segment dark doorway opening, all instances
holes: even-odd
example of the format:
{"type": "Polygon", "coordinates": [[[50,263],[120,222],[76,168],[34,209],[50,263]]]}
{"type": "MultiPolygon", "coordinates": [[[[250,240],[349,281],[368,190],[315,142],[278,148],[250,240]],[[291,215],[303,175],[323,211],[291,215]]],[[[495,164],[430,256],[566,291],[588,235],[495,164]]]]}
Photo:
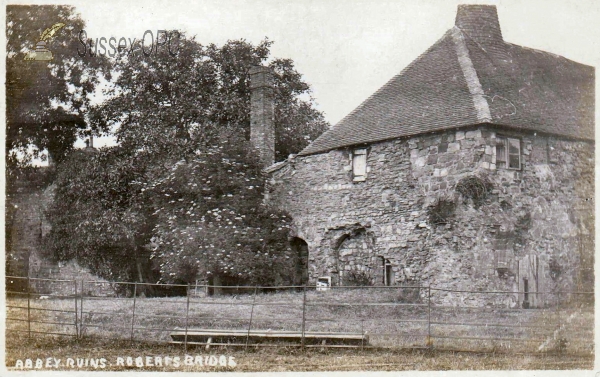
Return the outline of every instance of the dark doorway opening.
{"type": "Polygon", "coordinates": [[[302,238],[294,237],[290,242],[291,246],[296,258],[295,264],[295,268],[294,285],[307,285],[309,276],[308,271],[308,245],[302,238]]]}
{"type": "Polygon", "coordinates": [[[390,286],[394,284],[394,274],[392,265],[389,259],[387,259],[381,256],[376,257],[377,265],[375,271],[375,277],[374,281],[375,285],[390,286]]]}

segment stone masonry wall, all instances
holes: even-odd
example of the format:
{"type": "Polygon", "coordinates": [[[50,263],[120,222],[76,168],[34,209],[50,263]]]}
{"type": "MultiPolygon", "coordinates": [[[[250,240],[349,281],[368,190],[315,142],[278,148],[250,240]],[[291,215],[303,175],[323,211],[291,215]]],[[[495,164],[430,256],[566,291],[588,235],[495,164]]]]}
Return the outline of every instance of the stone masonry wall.
{"type": "MultiPolygon", "coordinates": [[[[73,280],[77,280],[79,284],[82,280],[104,282],[104,280],[96,276],[73,261],[65,264],[60,264],[49,259],[43,249],[43,238],[50,230],[51,226],[45,215],[46,210],[53,200],[55,186],[51,185],[47,187],[24,187],[7,199],[7,206],[12,206],[13,217],[10,232],[11,238],[10,249],[6,254],[7,262],[6,275],[20,277],[20,279],[6,279],[7,291],[21,292],[27,290],[26,277],[32,278],[30,283],[32,292],[40,294],[73,294],[74,290],[73,280]],[[69,280],[67,282],[54,280],[69,280]]],[[[114,293],[114,289],[108,284],[94,284],[88,283],[86,294],[97,295],[109,295],[114,293]]]]}
{"type": "MultiPolygon", "coordinates": [[[[502,130],[483,125],[473,128],[381,142],[368,146],[367,175],[365,182],[352,182],[351,149],[334,150],[327,153],[293,158],[271,174],[269,202],[288,211],[294,218],[294,235],[305,240],[309,247],[309,276],[312,283],[318,276],[331,276],[334,284],[342,284],[357,273],[372,277],[378,284],[382,259],[391,262],[395,284],[419,284],[454,290],[483,291],[524,291],[524,279],[528,280],[529,302],[535,307],[552,303],[556,296],[535,293],[562,290],[591,290],[590,281],[582,281],[580,270],[581,261],[588,262],[593,258],[593,191],[594,143],[559,139],[533,133],[502,130]],[[512,170],[496,167],[496,144],[498,135],[521,138],[522,170],[512,170]],[[472,175],[490,183],[489,193],[481,204],[456,192],[456,183],[472,175]],[[429,215],[438,200],[453,203],[454,209],[443,223],[433,224],[429,215]]],[[[438,303],[521,306],[523,295],[490,295],[434,291],[438,303]]]]}

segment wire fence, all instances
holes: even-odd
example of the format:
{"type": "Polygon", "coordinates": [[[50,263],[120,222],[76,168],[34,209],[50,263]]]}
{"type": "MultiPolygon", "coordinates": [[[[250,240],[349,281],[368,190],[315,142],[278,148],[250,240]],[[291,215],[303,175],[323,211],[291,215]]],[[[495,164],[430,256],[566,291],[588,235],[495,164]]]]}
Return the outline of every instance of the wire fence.
{"type": "Polygon", "coordinates": [[[29,338],[44,335],[84,338],[101,338],[151,342],[178,343],[185,345],[256,347],[275,347],[418,348],[486,352],[552,353],[589,354],[594,352],[593,333],[594,327],[593,292],[498,292],[462,291],[420,286],[363,286],[359,287],[337,286],[323,288],[312,286],[244,287],[38,279],[8,276],[6,282],[7,304],[6,333],[26,334],[29,338]],[[537,302],[537,307],[524,308],[523,300],[537,302]],[[40,286],[46,287],[43,291],[62,292],[58,294],[35,293],[40,286]],[[454,297],[450,302],[442,298],[454,297]]]}

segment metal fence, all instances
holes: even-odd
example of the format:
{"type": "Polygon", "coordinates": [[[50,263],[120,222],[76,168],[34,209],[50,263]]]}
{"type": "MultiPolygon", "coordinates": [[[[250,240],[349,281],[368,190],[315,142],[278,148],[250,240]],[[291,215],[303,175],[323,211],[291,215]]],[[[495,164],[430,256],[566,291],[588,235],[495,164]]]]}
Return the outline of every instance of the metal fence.
{"type": "Polygon", "coordinates": [[[185,346],[205,343],[189,340],[189,336],[199,329],[243,330],[243,334],[216,345],[252,347],[264,346],[386,348],[417,348],[488,352],[557,352],[573,354],[589,354],[594,352],[593,335],[594,325],[593,292],[563,292],[535,293],[539,307],[524,309],[518,300],[525,292],[498,292],[462,291],[420,286],[343,287],[335,286],[323,290],[313,286],[246,287],[136,283],[38,279],[8,276],[7,281],[7,333],[25,334],[29,337],[44,335],[117,339],[152,342],[174,342],[171,335],[175,332],[186,334],[180,342],[185,346]],[[326,344],[307,342],[307,335],[315,332],[365,335],[360,343],[331,342],[326,344]],[[292,332],[301,336],[300,342],[257,342],[249,335],[257,331],[264,333],[292,332]],[[35,287],[52,285],[54,294],[35,293],[35,287]]]}

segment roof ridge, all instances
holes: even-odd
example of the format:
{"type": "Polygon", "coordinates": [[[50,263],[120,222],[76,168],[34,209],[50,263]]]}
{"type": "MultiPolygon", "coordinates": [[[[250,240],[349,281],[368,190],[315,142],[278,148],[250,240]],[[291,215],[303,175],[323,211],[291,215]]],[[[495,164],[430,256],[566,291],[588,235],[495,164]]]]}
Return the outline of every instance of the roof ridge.
{"type": "Polygon", "coordinates": [[[538,49],[509,42],[504,41],[504,43],[511,46],[511,47],[515,47],[524,49],[529,50],[533,52],[543,54],[550,55],[551,57],[558,58],[566,60],[570,63],[580,65],[591,68],[595,70],[595,66],[594,66],[576,61],[561,55],[551,52],[538,49]]]}
{"type": "Polygon", "coordinates": [[[264,172],[268,174],[278,170],[289,164],[290,158],[289,156],[286,160],[276,162],[264,168],[263,171],[264,172]]]}
{"type": "Polygon", "coordinates": [[[455,26],[449,30],[454,42],[455,49],[460,67],[473,100],[473,104],[476,111],[478,120],[482,122],[488,122],[492,119],[488,102],[485,98],[485,95],[476,70],[470,57],[469,52],[464,39],[464,35],[462,30],[456,26],[455,26]]]}

